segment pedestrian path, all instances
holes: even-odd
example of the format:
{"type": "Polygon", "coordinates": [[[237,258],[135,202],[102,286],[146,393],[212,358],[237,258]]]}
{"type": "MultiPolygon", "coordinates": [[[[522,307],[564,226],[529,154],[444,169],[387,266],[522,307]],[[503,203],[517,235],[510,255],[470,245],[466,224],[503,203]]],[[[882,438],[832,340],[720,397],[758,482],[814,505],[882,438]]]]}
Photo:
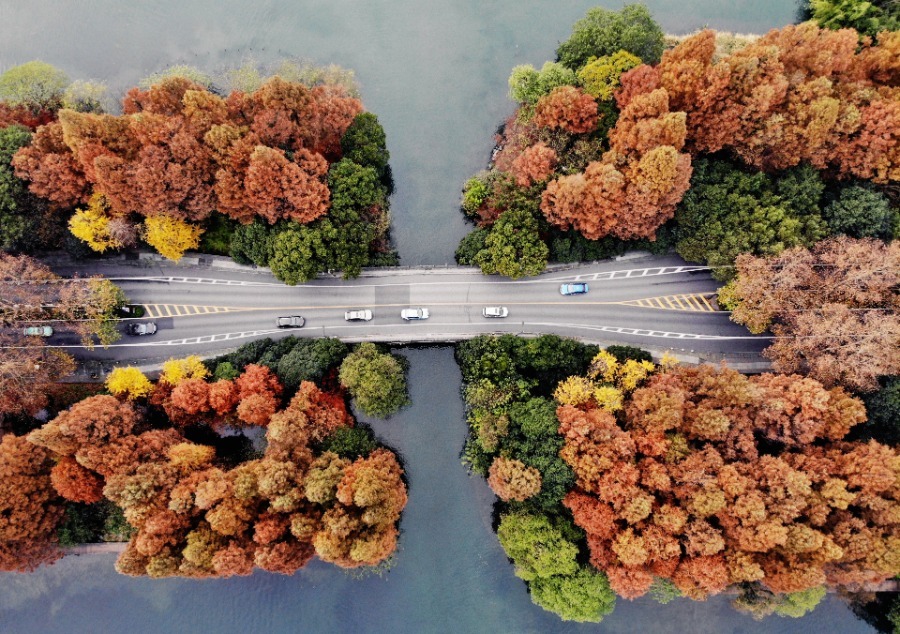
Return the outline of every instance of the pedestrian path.
{"type": "Polygon", "coordinates": [[[673,295],[622,301],[621,304],[640,307],[667,310],[702,312],[716,312],[718,308],[715,299],[715,293],[707,293],[703,294],[689,294],[673,295]]]}

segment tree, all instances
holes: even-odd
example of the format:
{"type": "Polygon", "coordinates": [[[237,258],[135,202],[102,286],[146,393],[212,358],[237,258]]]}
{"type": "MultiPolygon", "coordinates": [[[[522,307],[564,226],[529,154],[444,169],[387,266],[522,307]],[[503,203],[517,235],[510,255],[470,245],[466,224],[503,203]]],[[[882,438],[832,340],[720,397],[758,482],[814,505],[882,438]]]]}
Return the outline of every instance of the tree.
{"type": "Polygon", "coordinates": [[[257,219],[250,223],[238,226],[232,235],[229,253],[234,260],[240,263],[250,263],[260,266],[268,266],[272,253],[272,232],[266,224],[257,219]]]}
{"type": "Polygon", "coordinates": [[[839,196],[826,206],[822,215],[832,230],[856,238],[872,237],[891,238],[898,211],[891,210],[887,197],[871,188],[856,185],[841,188],[839,196]]]}
{"type": "Polygon", "coordinates": [[[5,484],[0,491],[0,569],[6,571],[29,572],[43,564],[51,563],[63,555],[55,546],[55,530],[64,510],[51,484],[50,475],[52,463],[49,452],[28,442],[22,437],[6,434],[0,442],[0,476],[5,484]]]}
{"type": "MultiPolygon", "coordinates": [[[[791,247],[810,245],[826,236],[827,226],[816,210],[824,187],[819,175],[812,169],[793,170],[777,181],[759,172],[751,173],[723,162],[701,159],[695,163],[691,186],[676,210],[675,218],[678,224],[676,249],[681,256],[690,261],[703,262],[715,267],[728,267],[742,252],[757,255],[776,255],[791,247]],[[804,197],[783,186],[790,175],[801,181],[813,192],[804,197]],[[811,199],[811,204],[806,203],[805,198],[811,199]]],[[[726,281],[734,275],[730,268],[713,271],[715,278],[726,281]]]]}
{"type": "Polygon", "coordinates": [[[178,219],[165,216],[150,216],[145,219],[142,231],[142,238],[162,255],[168,259],[175,261],[180,260],[186,250],[198,248],[203,231],[201,227],[187,223],[178,219]]]}
{"type": "Polygon", "coordinates": [[[896,243],[886,244],[872,239],[855,240],[841,237],[818,243],[812,250],[797,248],[783,252],[780,256],[766,259],[745,255],[736,260],[737,277],[733,289],[737,301],[731,318],[756,333],[770,328],[777,337],[766,353],[781,370],[786,371],[803,370],[827,385],[841,384],[864,392],[877,388],[877,376],[897,374],[900,363],[895,344],[900,322],[891,310],[895,304],[895,295],[891,289],[896,285],[900,254],[896,243]]]}
{"type": "Polygon", "coordinates": [[[107,378],[106,383],[107,388],[112,394],[117,395],[125,394],[130,400],[147,396],[152,392],[153,386],[147,377],[136,367],[127,366],[114,368],[107,378]]]}
{"type": "Polygon", "coordinates": [[[374,343],[361,343],[353,352],[346,356],[340,367],[339,378],[342,386],[348,389],[358,408],[368,415],[385,418],[395,413],[408,403],[408,397],[405,373],[405,368],[398,359],[388,353],[382,353],[374,343]]]}
{"type": "Polygon", "coordinates": [[[572,36],[557,48],[557,60],[565,66],[576,71],[580,69],[594,57],[608,56],[623,50],[636,56],[648,64],[658,63],[664,49],[663,32],[652,18],[648,9],[642,5],[626,5],[620,12],[611,11],[598,7],[588,10],[586,16],[575,23],[572,36]]]}
{"type": "Polygon", "coordinates": [[[580,568],[573,575],[561,575],[535,579],[529,585],[532,601],[544,609],[555,613],[566,621],[598,623],[606,616],[612,613],[615,605],[615,596],[605,576],[588,568],[580,568]]]}
{"type": "Polygon", "coordinates": [[[17,177],[29,182],[29,191],[36,196],[44,198],[62,207],[70,207],[87,202],[92,190],[81,165],[64,141],[62,126],[58,121],[40,127],[35,133],[29,146],[20,148],[13,158],[12,163],[17,177]]]}
{"type": "Polygon", "coordinates": [[[205,378],[209,373],[199,356],[191,355],[182,359],[170,359],[165,362],[162,367],[162,372],[160,376],[160,382],[175,386],[188,379],[205,378]]]}
{"type": "Polygon", "coordinates": [[[531,212],[526,209],[518,208],[505,211],[491,229],[485,239],[485,246],[475,257],[475,263],[479,265],[484,274],[500,274],[515,279],[524,276],[537,275],[545,268],[548,256],[548,248],[538,235],[538,224],[531,212]]]}
{"type": "Polygon", "coordinates": [[[111,221],[106,200],[103,194],[96,193],[91,196],[88,207],[84,209],[78,209],[70,219],[68,224],[71,233],[77,238],[85,242],[93,250],[101,253],[109,249],[120,249],[125,245],[113,236],[109,226],[111,221]]]}
{"type": "Polygon", "coordinates": [[[63,457],[50,472],[51,483],[58,494],[67,500],[91,504],[98,502],[103,499],[103,480],[91,471],[80,465],[72,457],[63,457]]]}
{"type": "Polygon", "coordinates": [[[508,81],[510,98],[520,103],[528,105],[535,105],[541,98],[557,88],[564,86],[574,86],[577,82],[575,73],[561,64],[547,61],[539,72],[531,65],[520,65],[513,68],[508,81]]]}
{"type": "Polygon", "coordinates": [[[525,580],[530,581],[562,575],[572,575],[578,571],[576,560],[578,550],[575,545],[566,539],[562,531],[553,525],[547,517],[542,515],[511,513],[502,516],[497,532],[500,542],[509,558],[514,562],[516,575],[525,580]]]}
{"type": "Polygon", "coordinates": [[[900,378],[894,376],[883,378],[880,382],[880,389],[872,393],[865,395],[864,400],[868,419],[862,430],[864,436],[874,438],[880,442],[894,446],[900,443],[900,378]]]}
{"type": "Polygon", "coordinates": [[[67,86],[62,98],[62,107],[79,112],[102,113],[106,111],[110,100],[106,84],[95,81],[76,80],[67,86]]]}
{"type": "Polygon", "coordinates": [[[0,250],[10,251],[21,245],[34,225],[34,220],[31,216],[33,202],[28,193],[26,183],[15,176],[11,163],[14,154],[20,149],[29,145],[32,135],[26,128],[19,125],[10,125],[0,128],[0,250]]]}
{"type": "Polygon", "coordinates": [[[11,68],[0,75],[0,99],[12,105],[23,105],[38,108],[56,109],[60,107],[64,91],[69,82],[68,78],[65,73],[51,65],[40,61],[31,61],[11,68]]]}
{"type": "Polygon", "coordinates": [[[39,345],[20,347],[5,347],[10,345],[19,346],[21,340],[1,337],[0,341],[4,347],[0,352],[0,417],[12,414],[34,415],[48,404],[48,394],[53,385],[61,379],[75,372],[76,366],[75,359],[60,350],[39,345]]]}
{"type": "Polygon", "coordinates": [[[386,135],[375,114],[364,112],[357,115],[346,131],[341,139],[342,158],[347,159],[363,167],[369,167],[375,170],[381,182],[386,185],[385,180],[390,177],[389,167],[388,163],[390,155],[386,147],[386,135]]]}
{"type": "Polygon", "coordinates": [[[565,445],[559,453],[576,471],[578,488],[563,501],[578,526],[586,531],[592,564],[608,574],[611,587],[622,596],[634,598],[650,590],[654,576],[669,579],[686,597],[698,599],[720,592],[730,584],[758,582],[775,594],[809,591],[806,595],[780,597],[786,615],[802,613],[818,600],[816,586],[862,583],[890,576],[896,564],[881,564],[878,555],[892,538],[893,520],[869,510],[873,504],[892,508],[896,482],[876,465],[890,463],[897,451],[876,443],[849,443],[842,439],[866,417],[860,402],[840,389],[827,390],[817,381],[796,376],[766,374],[748,377],[728,369],[703,366],[694,368],[673,367],[656,374],[632,392],[619,419],[605,411],[561,405],[557,412],[565,445]]]}
{"type": "Polygon", "coordinates": [[[590,95],[586,94],[579,88],[572,86],[560,86],[539,99],[535,107],[533,122],[536,126],[543,127],[553,130],[559,129],[572,134],[582,134],[591,132],[596,128],[598,121],[597,103],[590,95]]]}
{"type": "Polygon", "coordinates": [[[529,187],[536,182],[546,180],[556,167],[558,160],[556,152],[551,148],[542,143],[539,143],[529,147],[513,161],[511,172],[516,179],[516,184],[521,187],[529,187]]]}
{"type": "Polygon", "coordinates": [[[540,472],[536,469],[528,466],[518,460],[501,457],[496,457],[489,470],[488,484],[498,497],[504,501],[524,501],[538,493],[542,484],[540,472]]]}
{"type": "Polygon", "coordinates": [[[30,442],[64,456],[77,455],[81,449],[104,445],[130,435],[137,421],[137,415],[131,404],[121,402],[112,396],[96,395],[85,399],[76,403],[39,428],[31,432],[27,437],[30,442]]]}
{"type": "Polygon", "coordinates": [[[578,72],[578,79],[585,92],[589,94],[599,101],[608,101],[612,100],[614,92],[618,89],[620,76],[625,72],[641,64],[641,59],[625,51],[621,50],[609,55],[601,56],[585,64],[578,72]]]}
{"type": "Polygon", "coordinates": [[[823,28],[835,29],[853,28],[862,35],[873,37],[884,31],[893,31],[900,30],[900,18],[895,14],[891,13],[891,5],[887,2],[856,0],[810,0],[809,5],[812,15],[812,19],[823,28]]]}

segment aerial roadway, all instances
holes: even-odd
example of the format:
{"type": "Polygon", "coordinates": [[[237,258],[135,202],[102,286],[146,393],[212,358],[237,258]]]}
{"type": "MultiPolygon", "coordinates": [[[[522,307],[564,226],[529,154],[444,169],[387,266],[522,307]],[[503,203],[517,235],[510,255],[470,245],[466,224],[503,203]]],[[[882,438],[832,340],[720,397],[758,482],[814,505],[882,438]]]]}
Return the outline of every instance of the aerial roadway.
{"type": "Polygon", "coordinates": [[[260,337],[338,337],[347,341],[416,342],[450,341],[482,334],[555,334],[590,341],[627,344],[686,353],[708,353],[754,357],[770,342],[768,338],[751,336],[746,329],[731,322],[727,312],[716,309],[715,292],[719,285],[706,267],[688,264],[673,255],[597,263],[552,270],[535,277],[515,281],[465,268],[374,269],[351,281],[327,274],[303,285],[286,286],[266,272],[232,267],[110,263],[93,264],[80,274],[103,274],[122,288],[131,304],[145,306],[146,316],[121,323],[124,334],[132,322],[154,322],[156,331],[146,336],[125,336],[107,349],[81,350],[74,335],[58,332],[47,343],[68,348],[78,358],[116,361],[136,359],[149,360],[196,354],[207,357],[260,337]],[[587,293],[563,295],[562,284],[587,284],[587,293]],[[427,309],[427,319],[403,319],[402,311],[415,318],[417,308],[427,309]],[[278,318],[303,317],[298,321],[278,318]]]}

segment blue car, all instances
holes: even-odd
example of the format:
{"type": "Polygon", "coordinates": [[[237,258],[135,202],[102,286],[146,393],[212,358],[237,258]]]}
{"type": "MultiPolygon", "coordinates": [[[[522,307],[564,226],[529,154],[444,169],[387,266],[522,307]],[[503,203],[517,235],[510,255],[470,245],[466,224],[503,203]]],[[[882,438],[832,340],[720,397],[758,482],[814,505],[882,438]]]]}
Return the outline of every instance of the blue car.
{"type": "Polygon", "coordinates": [[[572,295],[579,295],[588,293],[589,288],[587,284],[581,283],[563,283],[560,288],[560,293],[565,296],[572,295]]]}

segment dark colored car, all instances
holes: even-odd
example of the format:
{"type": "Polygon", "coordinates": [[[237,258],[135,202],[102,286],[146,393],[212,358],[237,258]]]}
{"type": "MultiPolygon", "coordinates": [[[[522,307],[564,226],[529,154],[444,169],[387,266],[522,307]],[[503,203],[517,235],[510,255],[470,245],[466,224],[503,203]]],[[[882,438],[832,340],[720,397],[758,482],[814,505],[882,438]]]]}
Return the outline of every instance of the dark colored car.
{"type": "Polygon", "coordinates": [[[127,326],[126,330],[129,335],[137,336],[152,335],[157,332],[157,326],[155,322],[133,322],[127,326]]]}
{"type": "Polygon", "coordinates": [[[560,288],[560,293],[565,296],[572,295],[588,294],[589,289],[588,285],[584,283],[563,283],[560,288]]]}
{"type": "Polygon", "coordinates": [[[304,326],[305,320],[302,316],[298,316],[287,316],[276,318],[276,326],[279,328],[300,328],[304,326]]]}

